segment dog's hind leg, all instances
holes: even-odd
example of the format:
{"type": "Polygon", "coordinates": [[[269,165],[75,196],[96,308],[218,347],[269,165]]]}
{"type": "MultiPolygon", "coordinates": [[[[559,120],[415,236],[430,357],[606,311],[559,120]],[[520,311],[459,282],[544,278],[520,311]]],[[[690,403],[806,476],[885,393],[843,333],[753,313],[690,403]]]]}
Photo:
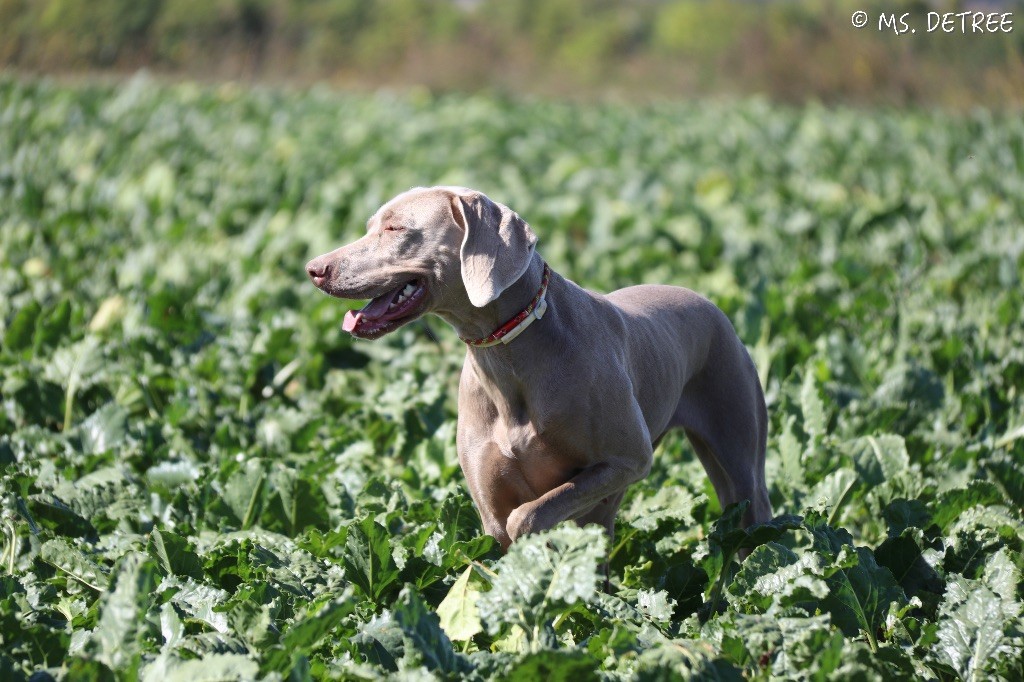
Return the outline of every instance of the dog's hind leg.
{"type": "Polygon", "coordinates": [[[702,381],[698,378],[686,388],[673,417],[672,425],[683,428],[714,487],[722,507],[747,499],[751,502],[743,518],[744,526],[770,520],[773,516],[765,479],[766,420],[767,416],[759,384],[747,382],[702,381]]]}
{"type": "Polygon", "coordinates": [[[744,500],[749,500],[750,504],[743,517],[743,526],[770,520],[773,516],[763,473],[763,458],[760,464],[760,471],[733,467],[731,471],[722,466],[723,458],[719,457],[709,443],[700,435],[692,429],[685,429],[688,439],[711,480],[722,507],[744,500]]]}

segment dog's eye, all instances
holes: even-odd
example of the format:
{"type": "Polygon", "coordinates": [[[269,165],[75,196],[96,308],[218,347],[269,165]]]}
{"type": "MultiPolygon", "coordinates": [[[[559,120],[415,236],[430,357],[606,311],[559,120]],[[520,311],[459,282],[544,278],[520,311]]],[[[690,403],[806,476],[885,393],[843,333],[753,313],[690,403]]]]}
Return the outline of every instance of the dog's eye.
{"type": "Polygon", "coordinates": [[[393,225],[388,225],[383,228],[383,231],[388,232],[400,232],[405,230],[405,228],[401,226],[393,225]]]}

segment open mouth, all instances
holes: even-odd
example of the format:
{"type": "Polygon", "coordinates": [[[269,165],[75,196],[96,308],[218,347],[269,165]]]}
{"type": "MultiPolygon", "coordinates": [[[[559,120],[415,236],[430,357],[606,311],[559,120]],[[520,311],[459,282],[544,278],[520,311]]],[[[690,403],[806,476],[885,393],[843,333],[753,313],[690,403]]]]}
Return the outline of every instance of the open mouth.
{"type": "Polygon", "coordinates": [[[422,281],[412,280],[373,299],[359,311],[349,311],[344,318],[343,330],[359,338],[374,339],[387,333],[412,320],[422,312],[426,294],[426,288],[422,281]]]}

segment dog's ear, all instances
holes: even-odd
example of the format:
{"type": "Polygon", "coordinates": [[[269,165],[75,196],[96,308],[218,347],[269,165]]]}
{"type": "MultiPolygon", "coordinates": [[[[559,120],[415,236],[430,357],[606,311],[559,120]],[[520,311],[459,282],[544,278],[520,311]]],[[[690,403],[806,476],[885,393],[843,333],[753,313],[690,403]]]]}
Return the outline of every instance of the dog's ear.
{"type": "Polygon", "coordinates": [[[534,253],[537,238],[527,223],[508,207],[494,202],[479,191],[452,195],[452,208],[454,219],[465,229],[460,251],[461,275],[471,303],[477,307],[482,307],[492,302],[507,288],[521,277],[526,270],[534,253]]]}

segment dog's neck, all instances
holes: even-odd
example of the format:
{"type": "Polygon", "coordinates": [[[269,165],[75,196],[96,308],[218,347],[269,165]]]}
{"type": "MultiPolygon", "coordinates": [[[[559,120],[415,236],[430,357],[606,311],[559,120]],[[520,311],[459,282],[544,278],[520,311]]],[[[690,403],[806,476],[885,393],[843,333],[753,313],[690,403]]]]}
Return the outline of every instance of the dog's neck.
{"type": "MultiPolygon", "coordinates": [[[[489,304],[480,308],[468,306],[457,315],[452,314],[442,315],[454,328],[462,339],[476,339],[488,336],[527,307],[535,299],[542,284],[544,268],[544,260],[535,252],[526,270],[520,278],[501,293],[497,299],[489,304]]],[[[541,320],[534,324],[542,324],[541,320]]]]}

